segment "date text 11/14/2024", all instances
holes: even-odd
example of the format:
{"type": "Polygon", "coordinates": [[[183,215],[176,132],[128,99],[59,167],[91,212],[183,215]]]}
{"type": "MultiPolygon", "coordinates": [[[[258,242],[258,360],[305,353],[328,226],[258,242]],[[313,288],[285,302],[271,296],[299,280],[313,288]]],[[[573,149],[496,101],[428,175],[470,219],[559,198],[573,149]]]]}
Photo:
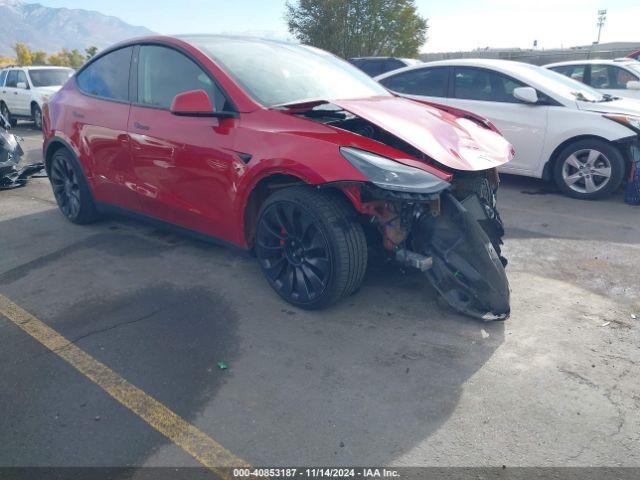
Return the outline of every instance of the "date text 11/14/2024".
{"type": "Polygon", "coordinates": [[[303,478],[307,479],[326,478],[342,479],[343,478],[399,478],[399,471],[385,468],[324,468],[317,467],[313,468],[273,468],[233,469],[233,478],[249,478],[253,477],[264,478],[303,478]]]}

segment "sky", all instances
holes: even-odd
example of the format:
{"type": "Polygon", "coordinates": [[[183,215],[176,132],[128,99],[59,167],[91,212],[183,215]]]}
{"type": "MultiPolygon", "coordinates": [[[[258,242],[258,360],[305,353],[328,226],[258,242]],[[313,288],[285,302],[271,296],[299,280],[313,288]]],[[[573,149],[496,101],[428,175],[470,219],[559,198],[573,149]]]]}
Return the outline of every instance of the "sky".
{"type": "MultiPolygon", "coordinates": [[[[419,13],[429,21],[429,39],[420,51],[431,52],[468,50],[487,47],[498,48],[511,47],[530,48],[537,39],[539,48],[554,48],[590,44],[597,36],[597,13],[599,9],[608,9],[607,17],[600,42],[625,41],[640,41],[640,2],[636,0],[534,0],[527,2],[520,0],[415,0],[419,13]]],[[[167,0],[36,0],[39,3],[53,7],[83,8],[118,17],[131,24],[145,26],[154,31],[165,34],[192,33],[240,33],[289,38],[284,17],[284,0],[167,0]]]]}

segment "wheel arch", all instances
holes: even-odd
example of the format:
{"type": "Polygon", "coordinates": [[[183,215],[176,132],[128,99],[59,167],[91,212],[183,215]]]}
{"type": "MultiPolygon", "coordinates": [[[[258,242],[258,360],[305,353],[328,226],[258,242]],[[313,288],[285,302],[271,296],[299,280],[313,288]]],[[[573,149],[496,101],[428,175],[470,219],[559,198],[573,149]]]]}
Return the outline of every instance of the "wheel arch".
{"type": "Polygon", "coordinates": [[[354,199],[346,192],[336,186],[328,184],[315,184],[300,176],[295,175],[290,172],[285,173],[281,172],[273,172],[264,176],[257,181],[255,183],[247,195],[241,214],[241,225],[243,234],[243,238],[249,248],[252,248],[260,209],[268,197],[277,191],[285,188],[302,185],[321,187],[325,190],[330,190],[338,192],[347,202],[355,208],[354,199]]]}
{"type": "Polygon", "coordinates": [[[80,165],[78,153],[71,145],[71,144],[64,139],[56,136],[48,140],[44,149],[44,158],[45,168],[48,175],[49,172],[51,160],[55,152],[63,148],[67,149],[74,158],[78,163],[80,165]]]}
{"type": "Polygon", "coordinates": [[[602,136],[590,134],[586,134],[584,135],[580,135],[574,136],[565,140],[556,147],[545,164],[543,170],[542,177],[545,181],[549,181],[553,180],[553,170],[556,162],[557,162],[560,152],[570,144],[578,141],[587,140],[596,140],[604,142],[619,150],[621,154],[625,157],[624,152],[618,143],[602,136]]]}
{"type": "Polygon", "coordinates": [[[33,100],[31,102],[31,109],[32,115],[34,111],[34,107],[37,107],[41,109],[42,110],[40,106],[37,101],[33,100]]]}

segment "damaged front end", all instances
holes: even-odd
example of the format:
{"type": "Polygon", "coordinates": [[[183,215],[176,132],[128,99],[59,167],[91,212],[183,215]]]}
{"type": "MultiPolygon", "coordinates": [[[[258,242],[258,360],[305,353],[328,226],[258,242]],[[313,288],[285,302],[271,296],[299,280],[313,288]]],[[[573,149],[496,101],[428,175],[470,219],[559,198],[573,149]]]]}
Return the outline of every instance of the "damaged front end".
{"type": "Polygon", "coordinates": [[[23,151],[18,141],[18,137],[9,132],[9,122],[0,114],[0,190],[4,190],[16,188],[24,186],[29,178],[42,172],[44,168],[44,163],[37,163],[19,167],[20,161],[23,155],[23,151]]]}
{"type": "Polygon", "coordinates": [[[359,210],[370,217],[381,233],[384,247],[393,253],[398,262],[422,271],[447,303],[460,312],[486,321],[507,319],[510,312],[510,290],[504,267],[508,261],[501,255],[502,238],[504,231],[495,204],[498,181],[497,171],[493,170],[477,172],[459,182],[454,179],[451,183],[441,182],[432,191],[421,193],[392,191],[368,184],[352,189],[350,193],[359,197],[359,210]]]}
{"type": "Polygon", "coordinates": [[[450,112],[438,110],[405,99],[383,98],[358,100],[323,102],[296,106],[293,113],[372,140],[404,154],[389,152],[393,158],[350,146],[340,148],[341,155],[367,179],[368,183],[346,184],[340,186],[359,212],[369,217],[381,234],[383,247],[400,263],[422,270],[439,293],[453,308],[465,314],[485,320],[505,320],[510,314],[510,290],[504,268],[508,262],[501,254],[503,226],[496,207],[496,197],[499,181],[496,167],[510,160],[514,150],[495,129],[481,118],[467,112],[450,112]]]}

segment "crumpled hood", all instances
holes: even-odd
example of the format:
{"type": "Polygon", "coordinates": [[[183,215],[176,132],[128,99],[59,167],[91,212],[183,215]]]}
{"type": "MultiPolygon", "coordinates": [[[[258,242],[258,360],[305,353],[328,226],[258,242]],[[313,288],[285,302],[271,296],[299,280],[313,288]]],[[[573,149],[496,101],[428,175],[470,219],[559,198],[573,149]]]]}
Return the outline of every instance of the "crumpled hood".
{"type": "Polygon", "coordinates": [[[408,99],[397,97],[370,97],[372,98],[345,100],[331,100],[331,103],[372,123],[403,140],[435,161],[448,167],[459,170],[477,171],[497,167],[510,161],[513,155],[513,148],[501,135],[479,125],[475,121],[453,115],[438,109],[408,99]]]}
{"type": "Polygon", "coordinates": [[[579,109],[588,111],[617,114],[615,113],[630,115],[640,116],[640,100],[627,98],[619,98],[621,99],[604,102],[595,103],[591,102],[576,102],[579,109]]]}

